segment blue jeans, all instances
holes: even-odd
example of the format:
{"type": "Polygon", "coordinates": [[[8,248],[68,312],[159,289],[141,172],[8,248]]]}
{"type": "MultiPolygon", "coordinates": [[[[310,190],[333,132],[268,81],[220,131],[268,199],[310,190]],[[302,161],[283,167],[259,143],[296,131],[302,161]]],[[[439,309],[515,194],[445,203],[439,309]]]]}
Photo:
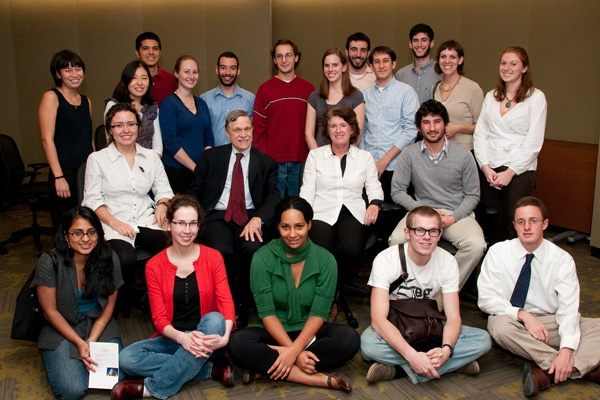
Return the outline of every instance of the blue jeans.
{"type": "MultiPolygon", "coordinates": [[[[489,334],[484,330],[466,326],[462,326],[460,335],[454,347],[454,354],[437,371],[440,376],[458,369],[477,359],[488,352],[491,347],[491,340],[489,334]]],[[[400,366],[406,371],[407,375],[413,384],[428,382],[431,378],[418,374],[411,369],[409,362],[391,347],[369,326],[363,333],[361,337],[361,353],[366,360],[370,360],[393,366],[400,366]]]]}
{"type": "MultiPolygon", "coordinates": [[[[210,378],[213,364],[210,359],[225,356],[225,348],[220,349],[213,353],[210,358],[197,358],[175,341],[161,336],[137,342],[123,349],[120,354],[120,370],[130,376],[138,376],[145,377],[144,386],[152,396],[162,399],[175,395],[183,385],[193,379],[200,380],[210,378]]],[[[208,335],[211,334],[224,335],[226,328],[224,317],[219,312],[211,312],[202,317],[196,330],[208,335]]]]}
{"type": "MultiPolygon", "coordinates": [[[[59,399],[79,399],[87,393],[88,387],[89,374],[85,366],[82,361],[78,359],[70,358],[71,342],[65,338],[55,350],[42,350],[41,352],[47,375],[54,395],[59,399]]],[[[120,338],[113,338],[107,342],[118,343],[120,349],[122,349],[122,343],[120,338]]]]}
{"type": "Polygon", "coordinates": [[[280,191],[282,199],[288,196],[296,196],[299,194],[300,184],[300,171],[302,163],[298,162],[285,162],[279,163],[278,176],[278,187],[280,191]]]}

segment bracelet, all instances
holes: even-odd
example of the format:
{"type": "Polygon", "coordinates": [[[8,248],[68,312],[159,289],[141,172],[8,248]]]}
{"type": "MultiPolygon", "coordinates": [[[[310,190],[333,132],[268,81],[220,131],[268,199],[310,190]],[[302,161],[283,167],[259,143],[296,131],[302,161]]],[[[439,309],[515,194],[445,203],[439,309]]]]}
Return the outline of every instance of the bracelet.
{"type": "Polygon", "coordinates": [[[99,321],[101,320],[96,320],[95,323],[103,327],[106,327],[107,325],[106,323],[99,321]]]}
{"type": "Polygon", "coordinates": [[[158,203],[157,202],[157,207],[161,205],[166,205],[164,206],[168,208],[168,202],[163,201],[158,203]]]}
{"type": "Polygon", "coordinates": [[[454,348],[449,344],[443,344],[442,348],[444,347],[448,347],[450,350],[450,357],[452,357],[454,350],[454,348]]]}
{"type": "Polygon", "coordinates": [[[54,177],[55,180],[62,179],[64,178],[64,175],[62,175],[54,177]]]}

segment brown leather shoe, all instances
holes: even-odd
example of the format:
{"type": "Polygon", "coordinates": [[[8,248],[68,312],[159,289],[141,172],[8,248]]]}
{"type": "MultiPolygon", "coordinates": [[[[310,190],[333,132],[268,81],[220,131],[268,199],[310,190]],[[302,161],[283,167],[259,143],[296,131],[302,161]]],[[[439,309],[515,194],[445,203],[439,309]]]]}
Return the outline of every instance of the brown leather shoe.
{"type": "Polygon", "coordinates": [[[595,368],[587,373],[583,376],[583,379],[593,382],[600,385],[600,365],[595,368]]]}
{"type": "Polygon", "coordinates": [[[215,380],[219,381],[226,387],[234,387],[234,370],[232,366],[226,358],[223,362],[213,362],[213,367],[211,373],[211,377],[215,380]]]}
{"type": "Polygon", "coordinates": [[[139,399],[143,397],[144,386],[144,382],[143,378],[138,380],[129,380],[118,383],[113,387],[111,395],[111,400],[128,400],[139,399]]]}
{"type": "Polygon", "coordinates": [[[327,384],[329,389],[339,390],[345,393],[350,393],[352,390],[352,386],[350,381],[344,374],[336,372],[332,373],[323,372],[327,377],[327,384]],[[335,382],[335,386],[334,388],[333,382],[335,382]]]}
{"type": "Polygon", "coordinates": [[[527,364],[524,366],[523,381],[523,394],[527,397],[537,396],[538,392],[548,389],[551,386],[554,379],[551,380],[549,375],[539,367],[537,365],[527,364]]]}
{"type": "Polygon", "coordinates": [[[262,379],[264,377],[263,376],[250,370],[245,370],[242,381],[246,385],[253,381],[262,379]]]}

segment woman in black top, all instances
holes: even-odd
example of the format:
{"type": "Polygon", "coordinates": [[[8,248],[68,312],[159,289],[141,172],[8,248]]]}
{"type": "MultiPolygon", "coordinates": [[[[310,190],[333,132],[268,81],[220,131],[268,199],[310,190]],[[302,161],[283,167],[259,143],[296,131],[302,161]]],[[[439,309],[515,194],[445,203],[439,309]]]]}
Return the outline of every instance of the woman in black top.
{"type": "Polygon", "coordinates": [[[50,71],[55,83],[56,88],[49,90],[43,94],[39,107],[38,114],[43,147],[50,169],[48,180],[53,228],[57,229],[63,215],[77,204],[77,182],[76,175],[78,167],[87,160],[87,156],[93,152],[92,135],[91,101],[85,96],[77,92],[84,78],[85,65],[82,59],[76,54],[68,50],[64,50],[53,55],[51,62],[50,71]]]}

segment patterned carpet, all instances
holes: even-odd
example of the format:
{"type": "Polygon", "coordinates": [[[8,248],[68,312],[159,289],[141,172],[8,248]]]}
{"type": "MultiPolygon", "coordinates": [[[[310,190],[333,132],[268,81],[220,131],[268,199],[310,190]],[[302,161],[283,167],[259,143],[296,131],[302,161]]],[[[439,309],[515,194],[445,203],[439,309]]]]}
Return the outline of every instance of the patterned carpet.
{"type": "MultiPolygon", "coordinates": [[[[480,359],[481,373],[475,377],[454,373],[443,376],[441,380],[413,386],[406,378],[370,385],[366,383],[365,377],[369,364],[363,361],[359,354],[339,371],[348,375],[353,382],[354,391],[349,395],[333,390],[313,388],[282,382],[259,381],[246,386],[241,383],[242,370],[236,369],[237,385],[227,390],[220,384],[211,380],[187,384],[173,399],[183,400],[198,399],[214,400],[223,399],[320,399],[452,399],[487,399],[506,400],[523,398],[521,381],[523,361],[494,347],[489,353],[480,359]]],[[[7,245],[8,254],[0,256],[0,400],[23,399],[52,399],[52,394],[36,344],[9,339],[11,322],[17,293],[36,262],[37,258],[31,239],[27,238],[18,243],[7,245]]],[[[575,257],[582,289],[581,313],[586,316],[600,317],[600,273],[600,260],[589,256],[590,248],[584,241],[568,247],[564,241],[559,244],[575,257]]],[[[538,399],[600,399],[600,386],[581,381],[570,381],[540,393],[538,399]]],[[[149,316],[135,309],[129,319],[119,319],[125,345],[148,337],[152,331],[152,324],[149,316]]],[[[15,208],[7,212],[0,213],[0,238],[4,239],[11,232],[28,224],[30,217],[26,208],[15,208]]],[[[348,301],[360,325],[358,331],[362,332],[369,322],[368,298],[349,297],[348,301]]],[[[486,322],[474,303],[461,301],[463,324],[484,328],[486,322]]],[[[84,399],[110,399],[109,391],[92,391],[84,399]]],[[[43,244],[46,251],[52,247],[51,237],[43,237],[43,244]]],[[[41,224],[49,224],[49,216],[41,215],[41,224]]],[[[552,236],[560,231],[555,229],[547,234],[552,236]]],[[[345,323],[341,314],[338,322],[345,323]]],[[[364,285],[364,281],[357,280],[357,284],[364,285]]]]}

